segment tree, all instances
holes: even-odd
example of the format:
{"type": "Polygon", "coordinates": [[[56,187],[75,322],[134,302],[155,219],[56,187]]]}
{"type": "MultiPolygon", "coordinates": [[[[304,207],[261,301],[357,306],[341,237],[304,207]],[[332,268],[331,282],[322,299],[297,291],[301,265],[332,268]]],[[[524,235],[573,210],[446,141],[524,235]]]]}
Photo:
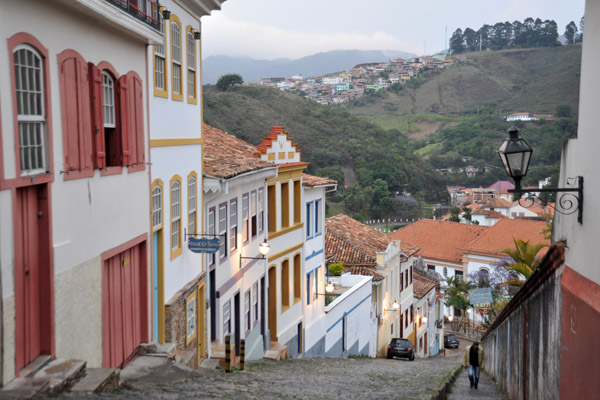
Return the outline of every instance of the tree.
{"type": "Polygon", "coordinates": [[[577,27],[573,20],[566,26],[565,30],[564,35],[568,43],[570,44],[575,42],[575,38],[577,33],[577,27]]]}
{"type": "Polygon", "coordinates": [[[451,53],[456,54],[464,52],[463,36],[463,32],[459,27],[452,35],[450,39],[450,49],[451,53]]]}
{"type": "MultiPolygon", "coordinates": [[[[448,307],[455,307],[456,309],[461,311],[462,319],[463,317],[463,324],[466,313],[466,310],[469,306],[468,293],[468,289],[467,284],[464,280],[453,277],[448,277],[446,281],[446,287],[444,296],[445,300],[445,305],[448,307]]],[[[458,328],[460,330],[460,324],[458,328]]]]}
{"type": "Polygon", "coordinates": [[[449,221],[456,222],[460,222],[460,214],[461,210],[459,207],[455,206],[453,206],[450,211],[451,217],[450,215],[449,221]]]}
{"type": "Polygon", "coordinates": [[[326,177],[337,181],[338,186],[338,190],[343,189],[344,185],[344,174],[342,170],[339,166],[331,166],[327,167],[319,168],[316,172],[316,176],[322,177],[326,177]]]}
{"type": "Polygon", "coordinates": [[[556,116],[560,118],[570,118],[572,113],[572,108],[568,105],[562,104],[564,105],[558,105],[556,108],[556,116]]]}
{"type": "Polygon", "coordinates": [[[537,257],[537,255],[542,248],[548,247],[548,245],[543,243],[538,243],[530,245],[528,241],[513,239],[516,248],[508,248],[499,252],[509,256],[511,259],[506,262],[505,266],[508,271],[515,272],[518,276],[518,278],[524,278],[524,280],[520,279],[516,279],[508,282],[507,284],[514,286],[522,286],[526,280],[530,277],[538,266],[542,259],[537,257]]]}
{"type": "Polygon", "coordinates": [[[237,85],[240,85],[244,83],[243,79],[240,74],[232,73],[230,74],[226,74],[221,76],[216,83],[216,87],[221,91],[225,91],[237,85]]]}
{"type": "Polygon", "coordinates": [[[466,28],[463,35],[464,41],[466,45],[467,50],[472,52],[478,50],[478,45],[479,37],[477,34],[474,30],[470,28],[466,28]]]}
{"type": "Polygon", "coordinates": [[[468,221],[471,221],[472,219],[471,209],[465,206],[465,207],[462,208],[463,214],[463,218],[468,221]]]}

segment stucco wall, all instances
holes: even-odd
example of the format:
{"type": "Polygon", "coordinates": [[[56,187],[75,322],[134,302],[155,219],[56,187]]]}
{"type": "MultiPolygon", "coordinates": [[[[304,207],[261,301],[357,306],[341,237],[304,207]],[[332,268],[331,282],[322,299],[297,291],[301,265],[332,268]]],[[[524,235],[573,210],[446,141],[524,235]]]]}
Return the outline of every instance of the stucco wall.
{"type": "Polygon", "coordinates": [[[55,314],[55,346],[56,358],[73,358],[87,361],[87,367],[102,367],[102,263],[100,257],[95,257],[81,264],[56,275],[54,279],[55,314]]]}

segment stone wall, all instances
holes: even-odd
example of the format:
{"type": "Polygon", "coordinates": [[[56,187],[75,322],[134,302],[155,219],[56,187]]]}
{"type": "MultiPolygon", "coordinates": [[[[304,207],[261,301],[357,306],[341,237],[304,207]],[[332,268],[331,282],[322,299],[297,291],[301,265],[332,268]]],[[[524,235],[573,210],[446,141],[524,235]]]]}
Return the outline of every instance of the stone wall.
{"type": "MultiPolygon", "coordinates": [[[[193,354],[188,365],[194,368],[198,367],[198,343],[199,337],[206,345],[206,339],[205,332],[200,332],[201,322],[199,319],[200,313],[200,306],[205,303],[198,296],[198,288],[205,280],[205,274],[203,273],[195,278],[175,294],[165,305],[165,341],[175,343],[177,352],[183,357],[189,356],[193,354]],[[196,332],[194,336],[188,343],[186,327],[187,325],[187,316],[186,301],[189,296],[195,294],[196,296],[196,303],[195,307],[196,313],[196,332]]],[[[204,321],[204,326],[206,326],[206,321],[204,321]]],[[[206,311],[204,314],[206,319],[206,311]]]]}
{"type": "Polygon", "coordinates": [[[562,304],[561,291],[562,262],[564,261],[562,248],[553,246],[549,251],[536,271],[496,319],[482,338],[485,355],[485,369],[498,385],[508,393],[510,399],[559,399],[560,393],[561,327],[562,322],[561,311],[562,304]]]}

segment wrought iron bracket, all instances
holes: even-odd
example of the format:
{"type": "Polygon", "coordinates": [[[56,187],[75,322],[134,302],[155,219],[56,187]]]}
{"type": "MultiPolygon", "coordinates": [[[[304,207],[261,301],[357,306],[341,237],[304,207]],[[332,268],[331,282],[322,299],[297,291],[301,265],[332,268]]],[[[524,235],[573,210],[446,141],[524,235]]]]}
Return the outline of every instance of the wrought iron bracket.
{"type": "MultiPolygon", "coordinates": [[[[557,188],[523,190],[521,189],[520,180],[515,180],[515,189],[509,189],[508,193],[516,193],[520,197],[524,194],[528,194],[539,199],[545,204],[553,208],[557,212],[564,215],[570,215],[578,211],[578,216],[577,220],[581,225],[582,221],[583,205],[583,179],[582,175],[577,177],[567,179],[567,185],[576,178],[578,185],[577,187],[557,188]],[[553,206],[541,199],[536,194],[539,193],[552,193],[556,194],[555,205],[553,206]],[[561,195],[558,193],[564,193],[561,195]]],[[[520,203],[521,199],[519,197],[519,204],[528,209],[531,205],[527,207],[520,203]]]]}

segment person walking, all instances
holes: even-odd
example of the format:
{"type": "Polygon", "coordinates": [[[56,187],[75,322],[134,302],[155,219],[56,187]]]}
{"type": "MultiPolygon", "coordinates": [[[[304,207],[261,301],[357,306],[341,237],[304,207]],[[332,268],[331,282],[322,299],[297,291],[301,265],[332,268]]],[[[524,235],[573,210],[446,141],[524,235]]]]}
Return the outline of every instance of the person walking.
{"type": "Polygon", "coordinates": [[[468,346],[465,351],[463,366],[464,368],[468,368],[468,374],[470,382],[470,387],[477,389],[478,384],[480,375],[481,368],[484,368],[484,351],[476,340],[472,345],[468,346]]]}

